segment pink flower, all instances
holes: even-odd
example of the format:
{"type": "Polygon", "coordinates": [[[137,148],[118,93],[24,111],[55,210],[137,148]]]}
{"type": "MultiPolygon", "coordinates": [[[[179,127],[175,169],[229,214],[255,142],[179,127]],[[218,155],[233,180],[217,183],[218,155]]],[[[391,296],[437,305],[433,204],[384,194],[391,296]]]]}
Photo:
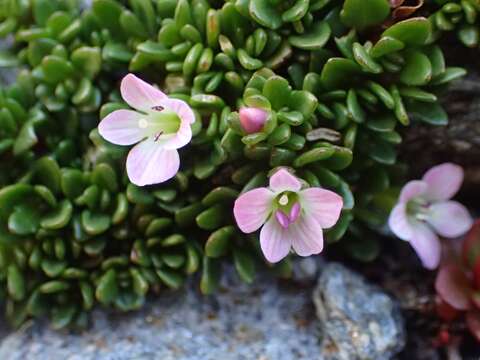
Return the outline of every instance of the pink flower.
{"type": "Polygon", "coordinates": [[[118,110],[111,113],[104,118],[99,125],[99,134],[109,142],[119,145],[132,145],[138,143],[129,153],[127,159],[127,171],[130,181],[139,186],[161,183],[170,179],[177,173],[180,165],[179,155],[177,150],[190,142],[192,136],[191,125],[195,120],[193,112],[187,104],[181,100],[169,98],[166,94],[143,81],[132,74],[128,74],[121,81],[121,94],[124,100],[135,110],[118,110]]]}
{"type": "Polygon", "coordinates": [[[266,121],[268,114],[265,110],[257,108],[250,107],[240,108],[239,114],[240,120],[241,125],[245,132],[249,134],[254,133],[261,131],[266,121]]]}
{"type": "Polygon", "coordinates": [[[280,169],[270,179],[269,188],[257,188],[243,194],[235,201],[234,210],[234,215],[239,228],[245,233],[252,233],[262,227],[260,234],[260,242],[263,253],[268,261],[274,263],[279,261],[288,255],[291,246],[299,256],[307,256],[320,253],[323,248],[323,229],[332,227],[339,218],[343,203],[342,198],[333,192],[319,188],[310,188],[302,190],[301,181],[284,169],[280,169]]]}
{"type": "Polygon", "coordinates": [[[400,238],[409,242],[417,253],[426,268],[433,269],[438,266],[441,256],[441,245],[437,234],[444,237],[453,238],[460,236],[469,230],[472,225],[473,221],[466,208],[459,203],[450,200],[458,191],[463,181],[463,171],[461,167],[450,163],[446,163],[432,168],[424,175],[423,180],[416,180],[408,182],[401,191],[399,201],[390,214],[389,225],[392,231],[400,238]]]}

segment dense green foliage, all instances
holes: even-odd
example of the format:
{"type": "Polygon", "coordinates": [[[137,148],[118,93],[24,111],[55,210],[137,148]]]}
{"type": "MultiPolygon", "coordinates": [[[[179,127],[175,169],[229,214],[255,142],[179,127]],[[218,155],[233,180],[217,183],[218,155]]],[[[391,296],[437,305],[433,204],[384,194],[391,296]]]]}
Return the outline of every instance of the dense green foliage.
{"type": "MultiPolygon", "coordinates": [[[[267,266],[260,253],[256,235],[245,236],[236,228],[232,215],[233,201],[240,192],[266,184],[268,174],[277,166],[288,166],[311,185],[332,189],[344,197],[344,210],[338,224],[326,234],[328,243],[360,260],[369,261],[381,251],[373,231],[383,225],[405,171],[397,162],[396,147],[402,140],[399,130],[415,120],[443,126],[448,120],[435,94],[449,82],[465,74],[462,69],[447,67],[432,30],[443,29],[437,19],[433,28],[428,18],[414,17],[384,27],[391,15],[388,0],[246,0],[226,1],[204,0],[94,0],[91,8],[83,10],[74,0],[7,0],[0,3],[0,36],[8,38],[9,48],[0,53],[0,66],[18,68],[17,80],[0,91],[0,280],[8,317],[17,326],[28,317],[49,316],[55,327],[86,324],[86,312],[98,303],[129,311],[142,305],[148,292],[158,293],[163,287],[178,288],[191,273],[201,272],[200,290],[208,294],[217,288],[223,262],[233,261],[240,277],[248,283],[254,280],[256,266],[267,266]],[[109,144],[99,137],[96,127],[103,116],[125,106],[118,93],[119,80],[129,71],[190,104],[196,114],[191,144],[181,150],[182,166],[176,178],[162,185],[140,188],[128,183],[124,166],[126,149],[109,144]],[[245,135],[239,125],[238,110],[243,105],[261,107],[271,111],[263,132],[245,135]]],[[[289,276],[290,259],[270,267],[277,275],[289,276]]],[[[429,4],[429,10],[449,12],[435,4],[429,4]]],[[[468,25],[472,23],[470,11],[463,7],[468,25]]],[[[442,17],[438,12],[429,19],[442,17]]]]}

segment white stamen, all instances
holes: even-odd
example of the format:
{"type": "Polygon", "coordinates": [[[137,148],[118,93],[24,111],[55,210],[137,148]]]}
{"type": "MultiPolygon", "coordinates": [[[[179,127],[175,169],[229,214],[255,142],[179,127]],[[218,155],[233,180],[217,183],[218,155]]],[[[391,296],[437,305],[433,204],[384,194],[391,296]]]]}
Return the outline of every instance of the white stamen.
{"type": "Polygon", "coordinates": [[[288,195],[285,194],[281,196],[279,200],[279,204],[283,206],[286,206],[288,203],[289,202],[288,195]]]}
{"type": "Polygon", "coordinates": [[[140,120],[139,118],[138,124],[139,128],[144,129],[148,127],[148,121],[146,119],[142,118],[140,120]]]}

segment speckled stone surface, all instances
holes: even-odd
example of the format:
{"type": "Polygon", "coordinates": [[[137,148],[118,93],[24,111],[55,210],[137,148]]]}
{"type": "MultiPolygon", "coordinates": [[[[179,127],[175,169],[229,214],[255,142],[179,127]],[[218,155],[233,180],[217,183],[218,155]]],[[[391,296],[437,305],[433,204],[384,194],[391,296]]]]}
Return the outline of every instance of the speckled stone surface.
{"type": "Polygon", "coordinates": [[[360,276],[338,263],[330,263],[323,270],[313,294],[313,298],[322,329],[323,339],[321,350],[322,355],[325,360],[387,360],[392,358],[404,348],[406,340],[404,324],[398,304],[382,290],[369,284],[360,276]]]}
{"type": "Polygon", "coordinates": [[[272,278],[266,275],[250,287],[243,284],[232,274],[224,281],[223,288],[216,296],[202,297],[193,286],[188,290],[164,295],[157,300],[150,301],[144,309],[136,313],[123,315],[94,311],[92,328],[81,334],[59,333],[49,329],[46,324],[36,323],[6,337],[0,347],[0,360],[148,360],[152,359],[171,360],[226,360],[255,359],[262,360],[319,359],[319,342],[318,327],[311,298],[311,287],[304,290],[280,285],[272,278]]]}

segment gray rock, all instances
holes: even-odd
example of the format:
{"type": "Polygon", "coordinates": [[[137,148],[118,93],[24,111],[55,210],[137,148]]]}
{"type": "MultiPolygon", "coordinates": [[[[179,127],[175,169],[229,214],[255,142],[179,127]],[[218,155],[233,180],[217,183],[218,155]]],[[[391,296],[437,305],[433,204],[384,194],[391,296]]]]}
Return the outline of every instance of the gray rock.
{"type": "Polygon", "coordinates": [[[192,283],[187,290],[162,294],[157,300],[151,301],[139,312],[123,315],[98,310],[93,313],[92,328],[81,334],[61,333],[50,330],[46,324],[36,323],[6,337],[0,346],[0,360],[132,360],[169,359],[182,360],[234,360],[251,359],[262,360],[319,359],[318,331],[311,299],[311,289],[303,290],[278,285],[272,278],[264,275],[251,286],[244,285],[233,275],[227,275],[222,288],[217,295],[207,297],[199,295],[192,283]]]}
{"type": "Polygon", "coordinates": [[[399,308],[391,298],[379,289],[367,283],[363,278],[337,263],[331,263],[326,266],[321,275],[313,295],[313,299],[317,310],[317,315],[321,320],[323,338],[321,352],[325,359],[346,360],[382,360],[390,359],[405,347],[406,338],[403,321],[399,308]]]}

